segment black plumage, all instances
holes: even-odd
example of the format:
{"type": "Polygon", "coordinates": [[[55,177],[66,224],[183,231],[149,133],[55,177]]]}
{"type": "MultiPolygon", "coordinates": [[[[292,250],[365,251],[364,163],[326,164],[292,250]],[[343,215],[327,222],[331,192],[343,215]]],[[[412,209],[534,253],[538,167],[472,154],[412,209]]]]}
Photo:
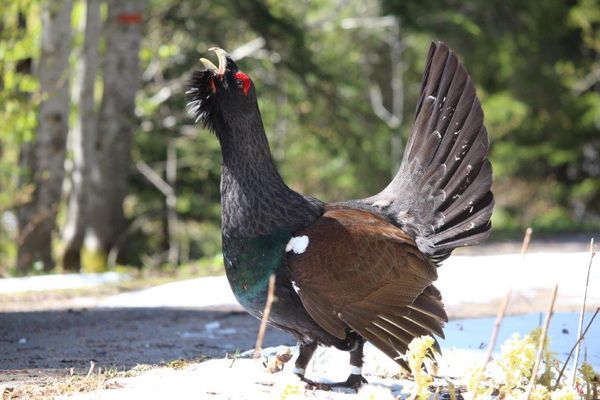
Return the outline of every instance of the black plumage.
{"type": "MultiPolygon", "coordinates": [[[[414,123],[399,171],[390,184],[378,194],[365,199],[329,204],[297,193],[285,185],[273,163],[257,103],[255,89],[250,80],[221,49],[215,49],[219,59],[219,67],[203,59],[206,69],[193,74],[188,93],[191,114],[216,134],[221,144],[223,163],[221,187],[224,260],[226,272],[233,291],[240,303],[252,314],[260,318],[265,302],[269,275],[276,275],[276,298],[269,321],[272,325],[287,331],[299,339],[300,349],[295,372],[306,381],[303,371],[319,343],[351,352],[351,364],[357,368],[362,367],[362,348],[366,339],[399,363],[404,363],[401,357],[414,337],[425,335],[443,337],[443,326],[447,319],[440,292],[431,284],[437,279],[437,267],[456,247],[478,243],[488,236],[493,205],[491,164],[487,158],[488,140],[481,107],[470,77],[455,55],[443,43],[432,43],[428,57],[414,123]]],[[[356,368],[343,385],[359,386],[364,380],[356,368]]]]}

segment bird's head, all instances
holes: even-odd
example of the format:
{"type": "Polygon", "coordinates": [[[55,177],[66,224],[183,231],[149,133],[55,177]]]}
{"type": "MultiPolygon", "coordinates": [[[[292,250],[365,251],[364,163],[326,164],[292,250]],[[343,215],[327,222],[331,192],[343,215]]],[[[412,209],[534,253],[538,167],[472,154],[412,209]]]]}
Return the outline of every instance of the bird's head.
{"type": "Polygon", "coordinates": [[[193,72],[190,80],[189,89],[186,93],[189,101],[188,106],[189,111],[196,120],[212,131],[216,131],[218,120],[230,125],[239,121],[243,121],[248,113],[257,108],[257,103],[252,81],[245,73],[241,72],[235,63],[225,50],[214,47],[208,50],[215,52],[218,58],[218,67],[206,58],[199,59],[206,69],[193,72]]]}

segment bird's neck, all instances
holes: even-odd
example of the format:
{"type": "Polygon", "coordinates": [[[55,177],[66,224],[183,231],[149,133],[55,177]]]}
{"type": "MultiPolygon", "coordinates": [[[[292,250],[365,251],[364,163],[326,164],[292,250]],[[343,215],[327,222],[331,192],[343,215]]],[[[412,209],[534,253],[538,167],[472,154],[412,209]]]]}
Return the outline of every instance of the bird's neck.
{"type": "Polygon", "coordinates": [[[272,157],[262,122],[257,123],[250,120],[247,125],[238,127],[224,124],[217,127],[217,133],[221,146],[223,161],[223,175],[239,180],[249,180],[248,183],[252,183],[259,178],[267,180],[278,191],[284,191],[289,190],[283,181],[276,168],[272,157]]]}
{"type": "Polygon", "coordinates": [[[246,237],[250,238],[269,234],[278,229],[299,229],[311,223],[318,214],[312,205],[300,195],[289,188],[278,173],[272,158],[262,122],[259,112],[257,118],[248,119],[236,127],[224,123],[217,125],[217,134],[220,141],[223,159],[221,183],[222,215],[222,227],[224,236],[246,237]]]}

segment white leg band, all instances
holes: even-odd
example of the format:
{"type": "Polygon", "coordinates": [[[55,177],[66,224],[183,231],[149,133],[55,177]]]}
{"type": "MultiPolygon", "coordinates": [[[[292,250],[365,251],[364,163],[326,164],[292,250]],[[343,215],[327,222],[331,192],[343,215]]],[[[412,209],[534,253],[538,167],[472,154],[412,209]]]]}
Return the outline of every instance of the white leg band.
{"type": "Polygon", "coordinates": [[[362,367],[352,366],[351,367],[351,374],[356,375],[362,375],[362,367]]]}
{"type": "Polygon", "coordinates": [[[296,367],[293,369],[293,373],[296,374],[298,374],[304,376],[305,374],[305,369],[296,367]]]}

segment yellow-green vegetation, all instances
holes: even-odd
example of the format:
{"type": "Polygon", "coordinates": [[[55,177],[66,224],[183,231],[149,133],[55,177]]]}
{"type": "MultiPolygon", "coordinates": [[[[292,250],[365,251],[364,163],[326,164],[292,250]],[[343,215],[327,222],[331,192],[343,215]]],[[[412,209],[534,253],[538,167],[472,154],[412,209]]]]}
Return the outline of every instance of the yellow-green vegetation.
{"type": "Polygon", "coordinates": [[[578,399],[593,400],[598,398],[598,389],[600,385],[600,375],[588,364],[583,364],[577,375],[575,389],[564,377],[556,386],[557,369],[560,363],[547,349],[541,356],[547,367],[536,376],[532,378],[532,370],[535,360],[540,329],[522,337],[516,333],[502,345],[499,359],[484,369],[480,366],[472,368],[464,377],[441,382],[435,381],[431,375],[424,371],[423,363],[430,351],[433,339],[425,336],[416,338],[410,343],[406,358],[414,378],[414,385],[410,391],[409,399],[420,399],[439,398],[440,385],[447,390],[450,398],[456,398],[455,383],[459,383],[465,390],[462,394],[465,399],[488,398],[492,395],[501,399],[530,400],[573,400],[578,399]],[[526,391],[532,379],[536,379],[531,391],[531,394],[526,391]],[[437,387],[434,394],[433,387],[437,387]]]}
{"type": "Polygon", "coordinates": [[[588,363],[584,362],[580,369],[582,375],[583,381],[587,383],[587,385],[584,390],[585,390],[585,399],[598,399],[600,396],[600,374],[593,369],[588,363]]]}
{"type": "MultiPolygon", "coordinates": [[[[537,329],[522,338],[517,334],[503,344],[501,351],[501,357],[497,364],[502,372],[500,379],[488,376],[488,385],[499,389],[500,395],[508,399],[525,399],[527,392],[526,388],[532,378],[536,381],[529,398],[536,400],[565,400],[582,398],[591,400],[594,398],[581,395],[564,380],[559,384],[557,390],[552,390],[556,380],[552,370],[558,363],[549,350],[549,341],[547,340],[542,357],[546,366],[545,370],[538,376],[532,377],[532,368],[535,361],[537,344],[539,339],[540,331],[537,329]]],[[[592,381],[586,381],[585,376],[581,375],[577,379],[577,388],[585,387],[591,389],[592,381]]]]}
{"type": "Polygon", "coordinates": [[[283,387],[283,388],[280,396],[281,400],[288,400],[300,398],[301,395],[303,391],[302,390],[301,386],[297,384],[288,384],[283,387]]]}
{"type": "Polygon", "coordinates": [[[481,383],[485,378],[484,371],[482,367],[472,367],[467,375],[466,384],[467,392],[471,393],[473,398],[483,397],[491,395],[493,391],[493,387],[489,386],[482,385],[481,383]]]}
{"type": "Polygon", "coordinates": [[[509,397],[517,397],[523,387],[525,387],[525,383],[531,378],[531,371],[535,362],[537,342],[530,334],[522,338],[519,334],[514,334],[511,338],[504,343],[501,348],[501,358],[498,363],[502,372],[503,379],[503,383],[500,387],[500,394],[509,397]]]}
{"type": "Polygon", "coordinates": [[[426,357],[427,357],[431,354],[431,350],[435,340],[429,336],[422,336],[412,340],[408,347],[406,358],[412,373],[413,373],[415,385],[410,392],[410,399],[428,399],[430,396],[429,386],[433,384],[433,378],[424,370],[423,365],[426,357]]]}

